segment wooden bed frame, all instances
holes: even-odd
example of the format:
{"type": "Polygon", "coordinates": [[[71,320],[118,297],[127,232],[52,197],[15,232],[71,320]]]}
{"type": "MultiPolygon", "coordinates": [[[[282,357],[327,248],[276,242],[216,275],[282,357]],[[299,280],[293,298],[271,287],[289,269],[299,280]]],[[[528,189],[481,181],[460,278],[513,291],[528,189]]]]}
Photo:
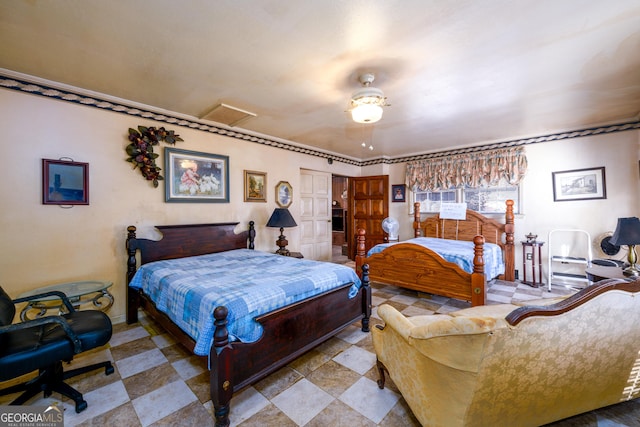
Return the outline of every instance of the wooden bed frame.
{"type": "Polygon", "coordinates": [[[484,273],[483,244],[487,242],[498,244],[502,247],[505,264],[505,274],[499,278],[513,282],[515,274],[514,221],[513,200],[506,200],[505,224],[467,209],[466,220],[441,219],[439,215],[427,218],[424,222],[420,220],[420,203],[414,203],[414,233],[416,237],[423,236],[474,242],[474,273],[467,273],[453,263],[447,261],[431,250],[412,243],[401,243],[393,245],[381,252],[367,258],[365,251],[365,230],[357,230],[356,267],[358,272],[365,263],[369,265],[369,277],[371,281],[380,282],[427,293],[470,301],[473,306],[486,304],[486,280],[484,273]]]}
{"type": "MultiPolygon", "coordinates": [[[[230,401],[233,393],[248,385],[255,383],[313,348],[360,319],[363,332],[368,332],[371,309],[371,290],[368,277],[368,267],[364,265],[363,284],[356,298],[348,299],[350,283],[328,292],[268,313],[256,319],[264,327],[264,335],[255,343],[230,342],[226,325],[227,307],[218,307],[214,310],[215,324],[214,341],[209,355],[210,377],[210,393],[214,407],[216,427],[229,426],[230,401]]],[[[238,223],[156,226],[164,236],[161,240],[137,239],[135,226],[127,227],[127,284],[131,281],[137,269],[136,253],[140,251],[140,263],[220,252],[233,249],[254,248],[255,228],[252,220],[248,230],[235,235],[234,229],[238,223]]],[[[142,308],[189,350],[193,351],[196,343],[164,314],[159,311],[151,300],[142,292],[127,286],[127,324],[137,322],[138,309],[142,308]]]]}

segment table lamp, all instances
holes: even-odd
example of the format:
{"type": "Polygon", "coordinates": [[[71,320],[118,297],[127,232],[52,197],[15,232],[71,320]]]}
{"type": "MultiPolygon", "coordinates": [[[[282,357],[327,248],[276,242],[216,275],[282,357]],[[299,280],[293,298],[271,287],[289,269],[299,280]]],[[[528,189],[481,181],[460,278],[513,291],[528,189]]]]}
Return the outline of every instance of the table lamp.
{"type": "Polygon", "coordinates": [[[628,245],[628,260],[629,266],[622,271],[625,276],[637,277],[640,276],[640,269],[639,271],[636,265],[637,257],[635,250],[635,245],[640,243],[640,219],[637,217],[629,217],[625,218],[618,218],[617,226],[615,231],[609,242],[614,246],[628,245]]]}
{"type": "Polygon", "coordinates": [[[272,214],[266,226],[280,228],[280,235],[275,244],[280,248],[275,252],[280,255],[289,256],[291,252],[286,247],[288,242],[283,234],[284,228],[295,227],[297,226],[296,222],[287,208],[276,208],[272,214]]]}

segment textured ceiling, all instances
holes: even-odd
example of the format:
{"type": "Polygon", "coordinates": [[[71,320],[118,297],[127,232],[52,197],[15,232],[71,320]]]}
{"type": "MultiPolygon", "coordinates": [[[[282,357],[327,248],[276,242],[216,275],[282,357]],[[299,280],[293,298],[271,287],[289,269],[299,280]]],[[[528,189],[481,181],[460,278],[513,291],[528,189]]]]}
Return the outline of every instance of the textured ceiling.
{"type": "Polygon", "coordinates": [[[638,119],[640,108],[640,1],[632,0],[599,1],[595,0],[335,0],[293,1],[245,0],[241,1],[201,0],[82,0],[29,1],[9,0],[0,2],[0,68],[41,78],[200,118],[222,103],[258,114],[238,124],[238,129],[280,138],[362,160],[384,156],[393,157],[435,151],[638,119]],[[351,93],[358,88],[358,74],[367,71],[376,74],[374,86],[383,90],[389,101],[381,121],[371,126],[353,123],[346,111],[351,93]],[[361,142],[373,145],[374,150],[362,149],[361,142]]]}

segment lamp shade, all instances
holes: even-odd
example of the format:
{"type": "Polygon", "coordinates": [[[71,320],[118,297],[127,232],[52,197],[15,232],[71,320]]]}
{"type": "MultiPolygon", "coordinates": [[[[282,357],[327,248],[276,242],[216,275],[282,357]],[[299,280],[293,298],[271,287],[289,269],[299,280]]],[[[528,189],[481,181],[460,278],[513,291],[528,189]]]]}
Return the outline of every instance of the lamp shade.
{"type": "Polygon", "coordinates": [[[635,245],[640,244],[640,219],[637,217],[628,217],[626,218],[618,218],[618,221],[616,229],[613,235],[609,241],[612,245],[618,246],[623,245],[635,245]]]}
{"type": "Polygon", "coordinates": [[[276,208],[272,214],[266,226],[271,227],[282,228],[295,227],[297,226],[296,222],[287,208],[276,208]]]}

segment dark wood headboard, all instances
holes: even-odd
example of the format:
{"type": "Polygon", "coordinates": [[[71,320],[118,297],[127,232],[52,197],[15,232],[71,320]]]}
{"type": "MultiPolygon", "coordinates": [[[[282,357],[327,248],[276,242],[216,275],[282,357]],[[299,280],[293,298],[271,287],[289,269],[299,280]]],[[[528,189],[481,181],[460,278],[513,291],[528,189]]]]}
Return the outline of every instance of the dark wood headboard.
{"type": "MultiPolygon", "coordinates": [[[[250,220],[248,229],[237,234],[233,231],[239,222],[205,224],[173,225],[155,226],[162,234],[161,240],[141,239],[136,238],[136,227],[132,225],[127,227],[126,249],[127,253],[127,285],[131,282],[137,270],[136,252],[140,251],[141,264],[162,260],[172,259],[221,252],[236,249],[254,249],[255,233],[254,222],[250,220]]],[[[137,312],[141,302],[139,291],[127,286],[127,324],[137,322],[137,312]]]]}
{"type": "Polygon", "coordinates": [[[140,239],[136,238],[136,226],[127,226],[127,235],[126,246],[128,255],[127,266],[127,284],[131,280],[137,269],[136,252],[140,250],[141,264],[144,264],[155,261],[214,253],[235,249],[249,248],[254,250],[255,231],[254,222],[250,220],[248,229],[237,234],[233,231],[239,222],[227,223],[176,225],[155,226],[162,234],[161,240],[140,239]]]}

